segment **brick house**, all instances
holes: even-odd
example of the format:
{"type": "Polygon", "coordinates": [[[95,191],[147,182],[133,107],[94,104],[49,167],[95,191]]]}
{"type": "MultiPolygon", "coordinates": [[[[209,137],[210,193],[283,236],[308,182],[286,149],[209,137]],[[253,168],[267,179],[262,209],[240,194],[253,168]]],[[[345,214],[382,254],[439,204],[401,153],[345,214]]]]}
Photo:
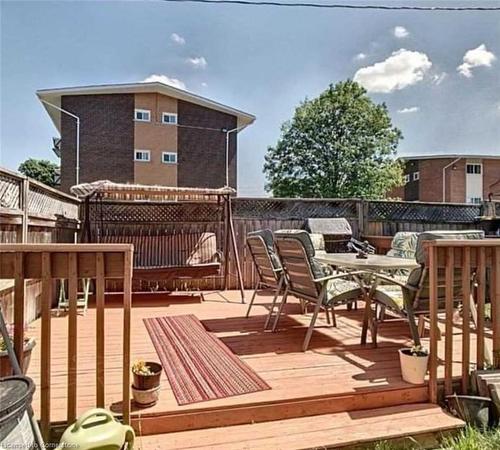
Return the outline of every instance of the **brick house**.
{"type": "Polygon", "coordinates": [[[388,196],[400,198],[407,201],[467,203],[480,203],[491,195],[493,199],[500,200],[500,155],[479,155],[455,154],[453,155],[428,155],[404,157],[400,158],[404,164],[404,185],[392,191],[388,196]]]}
{"type": "Polygon", "coordinates": [[[228,141],[228,178],[230,187],[237,187],[237,132],[254,122],[255,116],[177,88],[157,82],[145,83],[105,85],[38,90],[37,95],[61,135],[60,149],[61,161],[61,190],[66,191],[76,183],[76,119],[56,108],[62,108],[80,119],[79,183],[104,179],[124,183],[153,184],[186,187],[223,187],[226,183],[226,137],[228,141]]]}

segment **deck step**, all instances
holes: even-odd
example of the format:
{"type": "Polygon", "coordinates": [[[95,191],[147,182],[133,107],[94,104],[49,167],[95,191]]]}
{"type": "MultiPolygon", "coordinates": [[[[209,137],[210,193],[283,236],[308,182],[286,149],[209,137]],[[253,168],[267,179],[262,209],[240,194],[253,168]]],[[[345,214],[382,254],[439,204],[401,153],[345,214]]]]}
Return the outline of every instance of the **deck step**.
{"type": "Polygon", "coordinates": [[[434,446],[438,435],[452,432],[464,426],[462,421],[449,415],[436,405],[427,403],[422,403],[348,412],[344,412],[226,427],[168,433],[138,437],[137,447],[141,450],[170,449],[200,449],[235,450],[250,449],[254,450],[273,449],[342,448],[366,448],[367,443],[380,440],[399,441],[415,440],[425,448],[434,446]]]}

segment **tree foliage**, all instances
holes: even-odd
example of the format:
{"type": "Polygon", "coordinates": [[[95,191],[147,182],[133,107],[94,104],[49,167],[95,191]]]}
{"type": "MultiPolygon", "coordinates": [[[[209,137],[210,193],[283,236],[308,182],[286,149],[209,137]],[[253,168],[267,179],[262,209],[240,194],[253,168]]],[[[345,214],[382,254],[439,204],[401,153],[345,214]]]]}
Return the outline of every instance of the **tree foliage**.
{"type": "Polygon", "coordinates": [[[41,182],[49,186],[55,186],[56,175],[58,167],[58,165],[48,160],[41,160],[30,158],[19,165],[18,171],[29,177],[41,182]]]}
{"type": "Polygon", "coordinates": [[[348,80],[331,86],[317,98],[304,101],[297,107],[293,118],[282,125],[281,136],[276,145],[268,148],[264,168],[268,183],[265,188],[276,197],[338,198],[345,197],[380,198],[392,188],[402,184],[402,167],[394,158],[398,142],[403,137],[399,129],[393,127],[385,104],[375,104],[367,95],[365,89],[355,82],[348,80]]]}

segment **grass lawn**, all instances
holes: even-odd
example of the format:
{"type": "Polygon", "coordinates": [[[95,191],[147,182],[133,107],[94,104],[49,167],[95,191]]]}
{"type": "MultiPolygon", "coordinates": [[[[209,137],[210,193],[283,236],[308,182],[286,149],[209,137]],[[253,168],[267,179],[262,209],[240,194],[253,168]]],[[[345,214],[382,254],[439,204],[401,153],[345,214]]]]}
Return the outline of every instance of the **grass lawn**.
{"type": "MultiPolygon", "coordinates": [[[[463,430],[453,438],[446,438],[436,450],[500,450],[500,428],[493,429],[483,432],[475,428],[469,427],[463,430]]],[[[422,448],[416,443],[409,443],[405,445],[394,445],[388,442],[381,441],[383,442],[376,443],[372,450],[417,450],[422,448]]]]}

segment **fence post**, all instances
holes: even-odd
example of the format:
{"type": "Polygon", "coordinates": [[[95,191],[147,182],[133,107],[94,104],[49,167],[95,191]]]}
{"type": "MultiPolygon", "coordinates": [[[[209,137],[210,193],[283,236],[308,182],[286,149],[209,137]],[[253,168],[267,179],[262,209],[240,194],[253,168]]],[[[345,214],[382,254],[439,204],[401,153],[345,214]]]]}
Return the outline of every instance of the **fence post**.
{"type": "Polygon", "coordinates": [[[356,206],[358,218],[358,234],[357,238],[361,238],[366,232],[366,227],[368,220],[368,212],[369,202],[367,202],[363,199],[359,199],[361,200],[356,200],[356,206]]]}

